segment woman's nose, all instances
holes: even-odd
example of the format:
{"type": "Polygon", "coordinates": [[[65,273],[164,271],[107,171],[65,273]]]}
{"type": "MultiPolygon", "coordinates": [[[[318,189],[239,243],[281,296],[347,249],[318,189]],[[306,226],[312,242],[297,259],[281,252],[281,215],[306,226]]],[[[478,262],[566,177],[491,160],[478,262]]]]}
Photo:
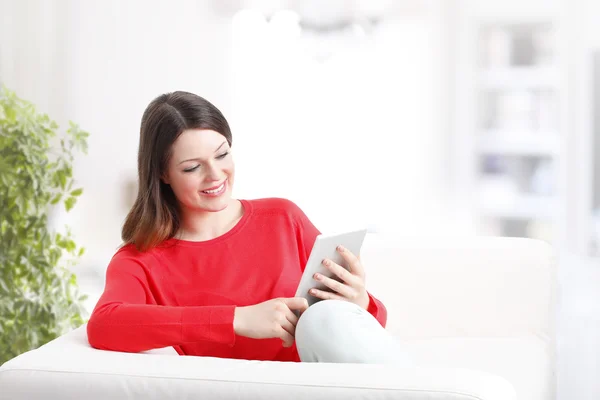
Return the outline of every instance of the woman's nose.
{"type": "Polygon", "coordinates": [[[215,167],[214,165],[209,165],[207,169],[207,177],[208,179],[213,181],[217,181],[221,180],[222,175],[223,175],[220,169],[215,167]]]}

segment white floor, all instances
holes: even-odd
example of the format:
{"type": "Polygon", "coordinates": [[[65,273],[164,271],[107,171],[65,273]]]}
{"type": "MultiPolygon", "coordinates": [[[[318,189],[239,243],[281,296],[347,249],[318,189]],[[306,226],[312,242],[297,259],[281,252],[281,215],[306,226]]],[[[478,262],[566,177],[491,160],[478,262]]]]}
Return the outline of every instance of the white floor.
{"type": "MultiPolygon", "coordinates": [[[[557,367],[557,385],[558,395],[557,400],[600,400],[600,260],[585,260],[573,258],[569,260],[561,260],[559,269],[560,293],[560,307],[557,319],[558,354],[557,367]]],[[[102,290],[104,278],[92,272],[86,273],[80,270],[79,281],[82,292],[90,294],[86,307],[91,311],[102,290]]]]}

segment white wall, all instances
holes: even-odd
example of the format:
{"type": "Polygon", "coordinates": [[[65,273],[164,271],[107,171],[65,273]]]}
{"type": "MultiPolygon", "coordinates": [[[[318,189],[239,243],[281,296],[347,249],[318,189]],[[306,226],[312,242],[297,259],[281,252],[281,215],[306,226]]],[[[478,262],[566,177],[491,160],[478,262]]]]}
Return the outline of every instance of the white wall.
{"type": "MultiPolygon", "coordinates": [[[[574,205],[577,224],[575,233],[579,244],[577,250],[585,255],[590,249],[590,240],[594,234],[591,215],[594,206],[593,201],[595,195],[593,186],[594,178],[598,182],[598,172],[594,170],[599,160],[594,161],[594,152],[600,156],[600,149],[597,141],[594,149],[594,128],[593,124],[594,120],[594,101],[594,89],[598,90],[598,82],[593,82],[593,53],[600,51],[600,27],[597,22],[600,15],[600,3],[593,0],[579,0],[571,5],[572,23],[570,27],[572,31],[570,46],[573,69],[572,77],[574,84],[574,110],[573,124],[579,135],[579,140],[573,145],[573,151],[577,164],[577,174],[572,177],[576,184],[577,190],[574,205]]],[[[600,188],[596,187],[596,195],[600,188]]]]}
{"type": "MultiPolygon", "coordinates": [[[[598,108],[594,105],[593,89],[599,83],[593,82],[592,53],[600,51],[600,3],[595,0],[578,0],[568,3],[568,12],[565,16],[570,34],[568,46],[571,70],[572,88],[573,129],[572,142],[572,172],[570,176],[576,190],[572,195],[572,209],[576,222],[574,235],[577,235],[579,245],[576,250],[585,255],[589,250],[589,240],[591,232],[590,216],[593,205],[593,176],[600,171],[594,171],[593,147],[594,137],[598,133],[593,130],[593,112],[598,108]]],[[[562,305],[559,320],[559,378],[558,385],[560,398],[595,399],[600,398],[600,382],[598,378],[600,371],[600,312],[600,272],[597,259],[591,259],[584,256],[567,258],[561,265],[561,284],[564,288],[562,305]]]]}
{"type": "Polygon", "coordinates": [[[0,79],[21,96],[30,100],[61,123],[72,120],[91,133],[89,140],[89,154],[78,158],[74,169],[77,182],[84,187],[84,194],[72,212],[58,215],[55,222],[58,228],[65,223],[71,225],[77,238],[87,249],[83,264],[103,268],[120,242],[120,228],[126,213],[123,191],[128,180],[135,179],[139,124],[143,110],[152,98],[163,92],[181,89],[195,92],[208,98],[227,114],[228,108],[228,86],[227,77],[229,30],[227,25],[206,8],[205,2],[179,1],[175,4],[163,1],[107,1],[97,2],[28,0],[20,2],[2,0],[2,26],[0,79]]]}
{"type": "Polygon", "coordinates": [[[439,6],[429,15],[415,16],[381,25],[361,46],[321,63],[293,52],[292,41],[286,53],[263,52],[261,57],[243,57],[252,48],[252,42],[235,37],[231,21],[210,8],[211,2],[186,0],[175,2],[151,0],[89,2],[28,0],[20,2],[0,0],[3,16],[0,43],[0,79],[62,123],[70,118],[91,133],[88,156],[78,158],[74,173],[85,194],[71,213],[57,215],[56,226],[68,223],[87,251],[82,264],[102,272],[120,242],[120,228],[126,213],[124,187],[135,175],[140,116],[150,100],[162,92],[181,89],[198,93],[216,104],[232,123],[238,174],[235,194],[240,197],[283,196],[297,201],[322,230],[339,230],[347,226],[364,225],[383,230],[425,234],[449,229],[446,224],[447,136],[446,84],[442,17],[439,6]]]}
{"type": "Polygon", "coordinates": [[[227,112],[227,57],[228,29],[197,1],[179,1],[175,3],[160,1],[113,1],[108,2],[77,2],[73,7],[72,25],[73,39],[71,58],[71,88],[69,110],[78,121],[92,132],[89,157],[80,160],[77,171],[79,179],[86,189],[85,197],[71,218],[81,238],[90,250],[88,262],[102,267],[108,261],[106,257],[120,242],[120,229],[127,210],[123,193],[126,182],[136,177],[136,160],[140,119],[146,105],[158,94],[179,89],[195,92],[209,99],[227,112]]]}
{"type": "Polygon", "coordinates": [[[449,74],[443,66],[445,52],[441,38],[444,27],[441,14],[430,14],[387,20],[365,36],[339,35],[342,45],[325,58],[314,57],[316,50],[308,39],[309,35],[281,22],[268,22],[249,13],[234,22],[234,52],[233,91],[236,158],[239,166],[238,191],[253,197],[277,195],[292,198],[300,204],[321,230],[339,230],[360,225],[381,231],[392,231],[410,234],[435,234],[447,229],[448,131],[446,92],[449,74]],[[253,147],[260,144],[270,150],[257,153],[253,147]]]}

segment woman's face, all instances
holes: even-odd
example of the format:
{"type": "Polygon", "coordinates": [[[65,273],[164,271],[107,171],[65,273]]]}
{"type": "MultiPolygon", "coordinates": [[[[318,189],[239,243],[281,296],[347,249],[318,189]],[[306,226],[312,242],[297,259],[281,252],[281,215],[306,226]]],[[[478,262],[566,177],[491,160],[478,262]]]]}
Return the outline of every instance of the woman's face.
{"type": "Polygon", "coordinates": [[[163,181],[170,185],[175,195],[183,209],[208,211],[212,212],[224,210],[230,203],[232,187],[234,182],[234,164],[230,148],[225,137],[216,131],[203,129],[191,129],[183,132],[173,144],[171,155],[163,181]]]}

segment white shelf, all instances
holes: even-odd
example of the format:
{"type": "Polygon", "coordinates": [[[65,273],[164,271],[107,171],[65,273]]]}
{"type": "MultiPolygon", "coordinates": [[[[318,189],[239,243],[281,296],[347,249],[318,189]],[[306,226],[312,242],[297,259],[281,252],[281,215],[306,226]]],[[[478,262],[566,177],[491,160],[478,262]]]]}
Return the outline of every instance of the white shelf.
{"type": "Polygon", "coordinates": [[[540,156],[557,157],[560,153],[560,141],[558,135],[554,133],[548,132],[514,131],[503,131],[492,130],[483,132],[478,139],[477,146],[478,151],[484,154],[488,154],[532,156],[540,156]]]}
{"type": "Polygon", "coordinates": [[[455,137],[457,197],[471,213],[472,220],[483,222],[478,229],[484,231],[515,234],[524,229],[523,234],[535,236],[547,226],[552,231],[553,243],[573,243],[572,232],[575,225],[569,221],[573,211],[566,205],[575,203],[571,189],[575,184],[567,181],[574,158],[584,155],[573,154],[571,135],[578,134],[571,126],[572,93],[568,85],[571,78],[569,33],[565,11],[571,5],[565,0],[511,0],[505,1],[457,0],[456,58],[455,99],[455,137]]]}
{"type": "Polygon", "coordinates": [[[531,195],[519,195],[510,200],[495,202],[480,200],[479,209],[480,207],[480,214],[491,217],[506,219],[529,220],[552,220],[556,218],[558,213],[557,202],[554,197],[546,197],[531,195]]]}
{"type": "Polygon", "coordinates": [[[539,67],[496,67],[482,70],[481,75],[481,81],[482,87],[489,89],[525,89],[548,88],[557,88],[560,84],[558,71],[553,67],[539,67]]]}

